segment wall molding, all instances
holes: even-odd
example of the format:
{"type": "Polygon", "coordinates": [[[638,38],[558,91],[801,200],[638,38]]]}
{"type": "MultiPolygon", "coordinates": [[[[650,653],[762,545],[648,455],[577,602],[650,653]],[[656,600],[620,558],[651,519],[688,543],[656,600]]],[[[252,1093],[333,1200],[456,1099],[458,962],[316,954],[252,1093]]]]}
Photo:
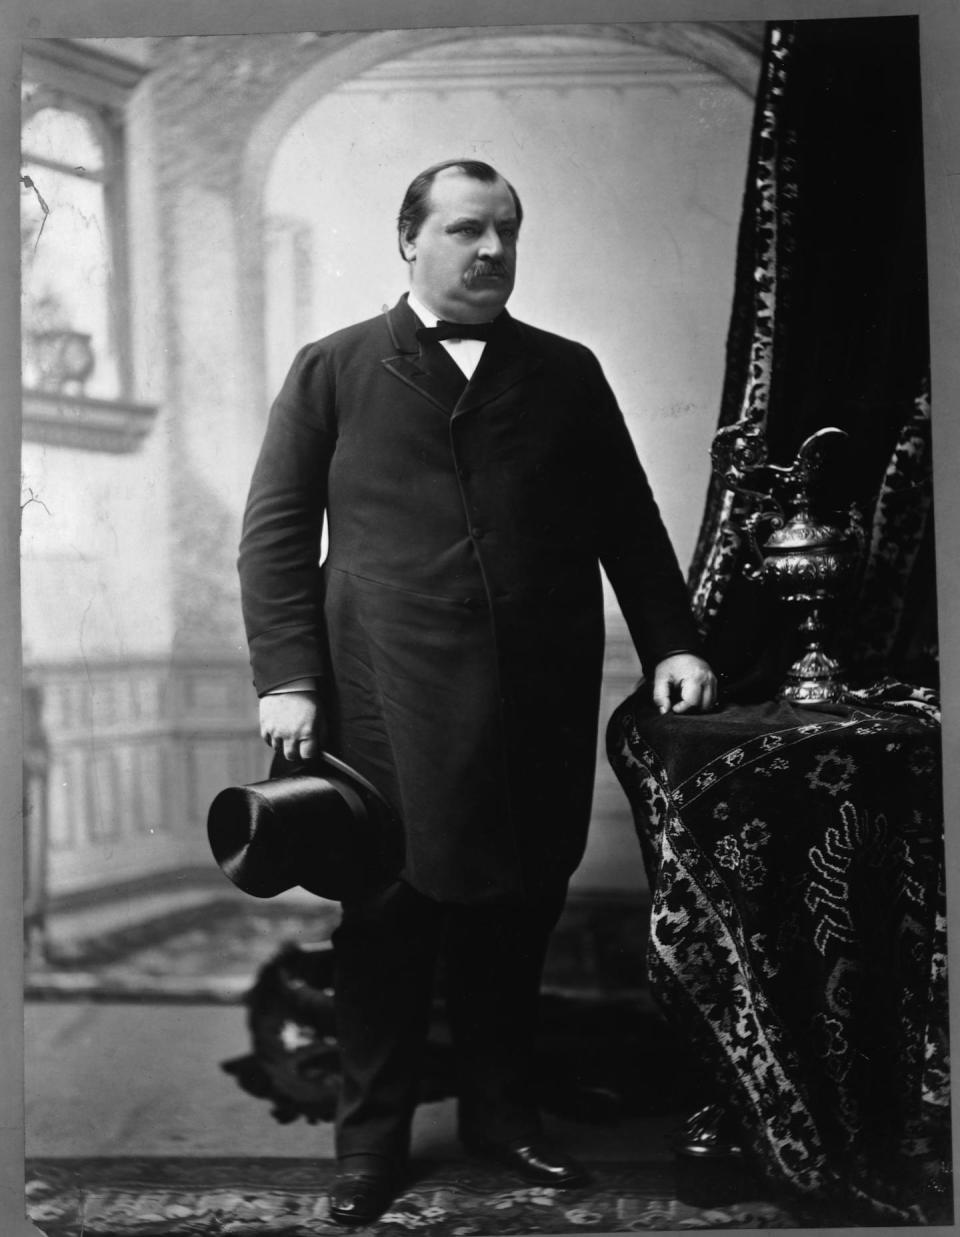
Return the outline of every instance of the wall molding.
{"type": "Polygon", "coordinates": [[[469,90],[489,90],[499,94],[515,90],[545,89],[567,93],[580,88],[683,88],[718,80],[716,71],[671,52],[639,43],[606,43],[594,37],[555,34],[542,37],[533,53],[529,37],[498,37],[491,46],[482,36],[469,46],[459,42],[411,53],[405,59],[386,61],[341,84],[343,93],[384,95],[410,91],[440,93],[469,90]]]}
{"type": "Polygon", "coordinates": [[[83,450],[113,453],[129,453],[138,450],[149,433],[157,416],[159,406],[131,401],[101,399],[71,394],[25,390],[22,397],[24,441],[83,450]]]}
{"type": "Polygon", "coordinates": [[[66,92],[77,91],[94,102],[114,108],[122,107],[149,71],[149,66],[107,53],[85,40],[52,38],[25,40],[23,46],[23,78],[66,92]]]}
{"type": "Polygon", "coordinates": [[[224,787],[258,780],[266,775],[270,756],[259,734],[255,696],[250,687],[248,666],[239,659],[183,659],[152,657],[121,662],[27,663],[24,678],[42,697],[42,729],[48,755],[43,811],[28,812],[29,835],[42,834],[46,859],[44,901],[130,881],[148,880],[164,872],[211,863],[204,824],[211,800],[224,787]]]}

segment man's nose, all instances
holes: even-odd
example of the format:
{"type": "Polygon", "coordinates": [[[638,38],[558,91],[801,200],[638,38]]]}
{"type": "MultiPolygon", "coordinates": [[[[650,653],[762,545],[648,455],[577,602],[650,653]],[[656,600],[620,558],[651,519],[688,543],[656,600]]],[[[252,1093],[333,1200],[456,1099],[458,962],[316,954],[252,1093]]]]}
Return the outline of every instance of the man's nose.
{"type": "Polygon", "coordinates": [[[482,236],[479,251],[479,256],[489,256],[498,257],[503,255],[504,251],[504,247],[502,239],[496,229],[491,225],[482,236]]]}

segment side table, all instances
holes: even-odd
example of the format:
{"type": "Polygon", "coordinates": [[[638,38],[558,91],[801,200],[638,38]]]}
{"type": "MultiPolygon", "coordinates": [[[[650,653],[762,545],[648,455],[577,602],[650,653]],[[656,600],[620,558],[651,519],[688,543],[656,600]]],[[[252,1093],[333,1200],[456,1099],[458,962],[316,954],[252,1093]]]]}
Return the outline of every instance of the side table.
{"type": "Polygon", "coordinates": [[[743,1130],[752,1159],[770,1182],[807,1198],[849,1205],[851,1217],[916,1223],[949,1222],[949,1104],[945,897],[939,716],[933,692],[887,681],[836,704],[798,707],[783,701],[725,707],[711,714],[661,716],[641,689],[613,714],[607,732],[608,757],[629,798],[651,886],[652,909],[647,961],[651,992],[696,1051],[743,1130]]]}

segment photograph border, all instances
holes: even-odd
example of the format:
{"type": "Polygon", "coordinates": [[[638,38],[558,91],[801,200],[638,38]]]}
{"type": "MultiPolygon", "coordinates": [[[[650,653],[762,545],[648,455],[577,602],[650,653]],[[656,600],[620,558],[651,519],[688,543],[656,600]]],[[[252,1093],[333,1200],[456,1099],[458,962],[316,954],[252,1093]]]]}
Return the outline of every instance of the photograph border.
{"type": "MultiPolygon", "coordinates": [[[[753,21],[908,15],[920,17],[932,364],[932,391],[942,692],[944,701],[943,747],[946,820],[957,820],[960,792],[960,577],[956,567],[960,530],[960,488],[953,477],[960,462],[960,42],[960,5],[954,0],[917,0],[912,4],[864,0],[582,0],[271,0],[269,8],[256,0],[7,0],[0,12],[0,153],[4,168],[19,162],[19,85],[21,44],[27,38],[137,37],[447,27],[662,21],[753,21]]],[[[22,873],[19,559],[20,473],[19,244],[19,177],[0,176],[0,502],[0,696],[4,737],[0,749],[0,942],[0,1231],[13,1237],[40,1232],[23,1218],[23,1168],[22,873]]],[[[960,951],[960,839],[947,830],[947,883],[951,950],[960,951]]],[[[960,1047],[960,983],[953,984],[951,1042],[955,1058],[960,1047]]],[[[953,1226],[925,1228],[928,1233],[955,1231],[953,1226]]],[[[954,1113],[954,1146],[959,1141],[954,1113]]]]}

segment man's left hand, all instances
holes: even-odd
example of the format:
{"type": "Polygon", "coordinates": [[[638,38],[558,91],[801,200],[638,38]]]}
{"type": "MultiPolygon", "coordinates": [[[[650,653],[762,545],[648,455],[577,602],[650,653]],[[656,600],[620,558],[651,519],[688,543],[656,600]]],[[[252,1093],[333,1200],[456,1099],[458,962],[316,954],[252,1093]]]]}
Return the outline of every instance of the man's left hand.
{"type": "Polygon", "coordinates": [[[717,680],[709,664],[697,655],[690,653],[678,653],[664,659],[655,666],[653,681],[653,699],[661,714],[672,712],[679,713],[708,710],[714,707],[717,699],[717,680]]]}

